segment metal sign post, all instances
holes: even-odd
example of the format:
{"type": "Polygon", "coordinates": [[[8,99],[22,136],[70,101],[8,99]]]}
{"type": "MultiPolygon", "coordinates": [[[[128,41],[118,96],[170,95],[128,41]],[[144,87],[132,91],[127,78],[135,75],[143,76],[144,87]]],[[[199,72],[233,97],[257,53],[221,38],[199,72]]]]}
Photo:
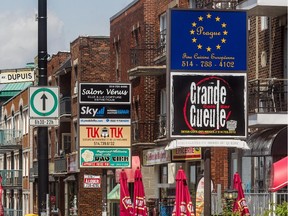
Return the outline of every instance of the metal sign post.
{"type": "MultiPolygon", "coordinates": [[[[48,166],[48,127],[38,127],[38,131],[37,135],[38,139],[38,170],[38,214],[42,216],[43,215],[47,215],[46,208],[46,204],[47,200],[46,196],[49,192],[48,191],[48,171],[49,173],[48,166]]],[[[39,81],[38,86],[47,86],[47,26],[47,0],[38,0],[38,67],[39,81]]]]}

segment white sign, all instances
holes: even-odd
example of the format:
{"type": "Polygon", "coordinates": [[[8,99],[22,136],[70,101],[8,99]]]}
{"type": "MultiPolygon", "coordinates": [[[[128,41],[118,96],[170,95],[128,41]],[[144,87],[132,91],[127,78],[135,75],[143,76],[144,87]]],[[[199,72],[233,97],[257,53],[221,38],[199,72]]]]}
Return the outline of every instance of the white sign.
{"type": "Polygon", "coordinates": [[[30,87],[29,92],[30,105],[29,108],[29,115],[31,119],[35,119],[34,121],[30,121],[31,125],[38,125],[42,126],[47,125],[53,125],[54,121],[56,123],[59,117],[59,88],[57,87],[30,87]],[[53,121],[49,121],[47,120],[55,120],[53,121]],[[40,120],[44,120],[45,121],[40,121],[40,120]]]}
{"type": "Polygon", "coordinates": [[[31,117],[29,122],[31,126],[36,126],[34,125],[41,126],[58,126],[59,124],[59,119],[45,119],[37,118],[37,119],[35,118],[31,119],[31,117]]]}
{"type": "Polygon", "coordinates": [[[1,70],[0,79],[0,83],[7,83],[24,82],[29,82],[29,81],[33,82],[35,79],[34,70],[20,70],[14,71],[16,70],[10,71],[6,71],[5,69],[5,72],[2,72],[1,70]]]}
{"type": "Polygon", "coordinates": [[[100,188],[101,186],[101,180],[100,176],[92,175],[85,175],[84,173],[84,179],[83,184],[84,182],[84,188],[100,188]]]}
{"type": "Polygon", "coordinates": [[[143,150],[143,165],[149,166],[150,165],[160,164],[169,163],[171,162],[171,153],[170,151],[166,151],[164,147],[158,147],[160,148],[156,148],[145,150],[143,150]]]}
{"type": "Polygon", "coordinates": [[[103,118],[83,118],[81,119],[80,117],[79,121],[79,125],[130,125],[131,123],[131,119],[121,119],[103,118]]]}

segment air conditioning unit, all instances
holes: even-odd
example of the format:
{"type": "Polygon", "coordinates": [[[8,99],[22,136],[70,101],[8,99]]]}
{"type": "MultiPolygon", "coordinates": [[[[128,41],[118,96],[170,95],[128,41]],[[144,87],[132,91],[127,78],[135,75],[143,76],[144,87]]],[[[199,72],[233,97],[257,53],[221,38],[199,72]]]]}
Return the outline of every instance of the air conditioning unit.
{"type": "Polygon", "coordinates": [[[167,135],[167,131],[165,126],[161,126],[159,129],[159,137],[163,137],[167,135]]]}
{"type": "Polygon", "coordinates": [[[214,2],[213,4],[213,8],[216,9],[232,9],[232,3],[227,1],[228,2],[224,1],[222,2],[214,2]]]}
{"type": "Polygon", "coordinates": [[[20,137],[16,137],[15,139],[16,143],[20,143],[22,138],[20,137]]]}
{"type": "Polygon", "coordinates": [[[78,81],[75,81],[75,86],[74,84],[73,92],[74,94],[78,94],[78,81]]]}

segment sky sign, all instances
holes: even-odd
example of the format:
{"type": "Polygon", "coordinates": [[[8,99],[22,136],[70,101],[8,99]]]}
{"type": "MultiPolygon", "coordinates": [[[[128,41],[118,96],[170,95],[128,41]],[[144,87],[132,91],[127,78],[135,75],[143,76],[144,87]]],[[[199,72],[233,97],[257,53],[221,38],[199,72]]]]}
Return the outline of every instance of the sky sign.
{"type": "Polygon", "coordinates": [[[228,71],[241,72],[247,72],[247,15],[245,11],[238,11],[194,10],[170,9],[170,15],[170,70],[177,71],[219,71],[224,72],[228,71]]]}
{"type": "Polygon", "coordinates": [[[130,125],[131,123],[131,105],[129,104],[80,104],[79,107],[79,124],[82,125],[130,125]]]}
{"type": "Polygon", "coordinates": [[[247,123],[246,114],[247,110],[245,105],[246,103],[246,74],[200,73],[189,73],[171,72],[171,98],[172,102],[171,107],[171,117],[170,115],[171,124],[170,137],[198,137],[237,138],[242,138],[246,137],[246,121],[247,123]]]}

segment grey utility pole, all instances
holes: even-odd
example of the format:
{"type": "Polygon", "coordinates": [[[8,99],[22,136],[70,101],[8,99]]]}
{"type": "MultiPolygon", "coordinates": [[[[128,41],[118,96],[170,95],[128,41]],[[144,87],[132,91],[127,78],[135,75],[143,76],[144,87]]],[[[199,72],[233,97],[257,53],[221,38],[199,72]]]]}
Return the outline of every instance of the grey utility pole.
{"type": "MultiPolygon", "coordinates": [[[[49,173],[48,166],[48,127],[38,127],[37,139],[38,159],[38,215],[41,216],[46,215],[46,205],[48,201],[46,197],[48,193],[48,171],[49,173]]],[[[38,86],[47,86],[47,56],[48,58],[47,51],[47,0],[38,0],[38,69],[39,79],[38,86]]]]}

